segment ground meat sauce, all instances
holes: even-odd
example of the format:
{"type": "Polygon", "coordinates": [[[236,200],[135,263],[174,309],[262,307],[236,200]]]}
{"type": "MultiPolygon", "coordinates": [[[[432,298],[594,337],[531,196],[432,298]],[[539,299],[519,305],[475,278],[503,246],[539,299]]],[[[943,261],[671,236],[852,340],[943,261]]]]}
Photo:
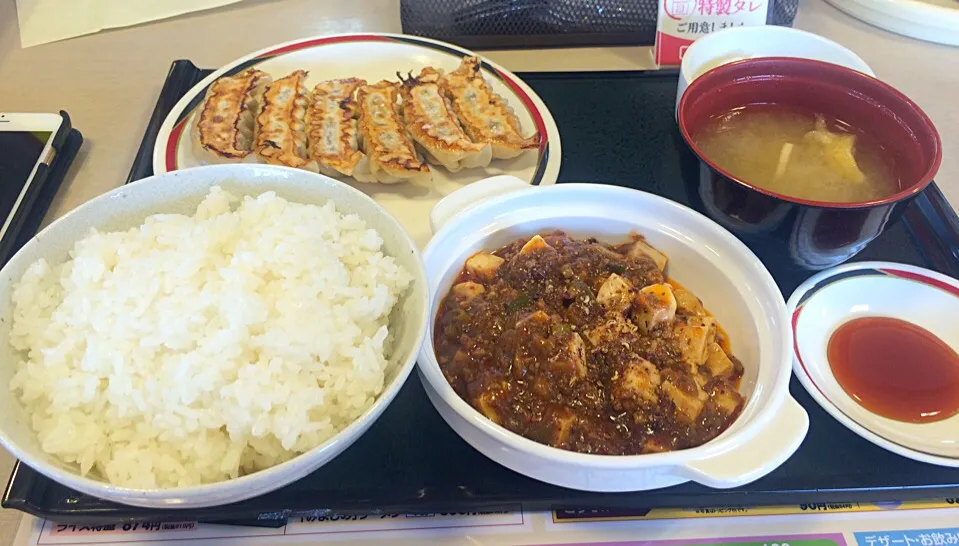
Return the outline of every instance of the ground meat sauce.
{"type": "Polygon", "coordinates": [[[694,295],[663,277],[666,258],[639,237],[615,247],[590,239],[576,241],[561,231],[518,241],[490,254],[481,252],[471,257],[439,308],[433,342],[442,371],[459,396],[496,423],[537,442],[582,453],[627,455],[683,449],[703,444],[725,430],[740,413],[744,401],[737,388],[744,369],[731,354],[726,336],[694,295]]]}

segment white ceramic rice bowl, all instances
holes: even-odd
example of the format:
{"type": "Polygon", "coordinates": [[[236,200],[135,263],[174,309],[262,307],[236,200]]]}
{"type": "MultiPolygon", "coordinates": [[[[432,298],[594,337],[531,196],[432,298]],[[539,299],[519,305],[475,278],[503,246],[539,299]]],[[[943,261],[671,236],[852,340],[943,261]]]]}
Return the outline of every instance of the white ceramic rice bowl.
{"type": "Polygon", "coordinates": [[[48,477],[69,487],[105,500],[149,508],[204,507],[239,501],[271,491],[304,477],[337,456],[363,434],[392,401],[411,371],[425,331],[428,297],[424,272],[418,250],[409,236],[393,216],[366,195],[341,182],[305,171],[272,166],[238,164],[185,169],[137,181],[95,198],[55,221],[27,243],[0,271],[0,389],[8,389],[17,358],[9,342],[12,314],[11,296],[13,285],[31,264],[42,257],[53,263],[65,261],[74,243],[93,227],[103,231],[124,229],[139,225],[146,216],[162,212],[192,214],[212,186],[218,185],[236,195],[254,195],[273,190],[281,197],[298,203],[321,204],[332,199],[339,213],[356,213],[381,235],[384,250],[413,276],[411,286],[391,315],[390,325],[394,338],[384,389],[370,408],[353,423],[322,444],[282,464],[232,480],[197,486],[148,490],[118,487],[97,479],[81,476],[76,466],[66,464],[41,450],[39,442],[19,401],[8,391],[0,399],[0,443],[21,461],[48,477]]]}

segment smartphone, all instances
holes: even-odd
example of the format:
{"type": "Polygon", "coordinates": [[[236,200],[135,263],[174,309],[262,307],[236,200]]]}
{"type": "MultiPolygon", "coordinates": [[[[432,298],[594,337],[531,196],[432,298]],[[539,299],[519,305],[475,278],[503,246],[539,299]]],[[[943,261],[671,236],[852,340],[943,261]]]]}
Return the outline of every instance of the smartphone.
{"type": "Polygon", "coordinates": [[[0,113],[0,218],[2,222],[0,229],[0,246],[6,247],[10,238],[22,222],[32,201],[36,196],[38,188],[55,157],[56,152],[55,143],[65,119],[59,114],[37,113],[0,113]]]}

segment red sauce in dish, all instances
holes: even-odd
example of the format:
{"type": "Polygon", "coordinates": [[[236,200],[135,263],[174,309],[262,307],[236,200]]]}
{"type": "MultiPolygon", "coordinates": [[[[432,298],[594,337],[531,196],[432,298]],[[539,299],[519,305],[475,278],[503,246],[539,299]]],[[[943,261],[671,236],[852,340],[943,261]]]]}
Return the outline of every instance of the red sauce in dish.
{"type": "Polygon", "coordinates": [[[946,419],[959,412],[959,354],[931,332],[911,323],[889,317],[865,317],[852,320],[840,326],[830,338],[827,349],[827,357],[834,376],[843,389],[866,409],[881,416],[905,422],[924,423],[946,419]]]}

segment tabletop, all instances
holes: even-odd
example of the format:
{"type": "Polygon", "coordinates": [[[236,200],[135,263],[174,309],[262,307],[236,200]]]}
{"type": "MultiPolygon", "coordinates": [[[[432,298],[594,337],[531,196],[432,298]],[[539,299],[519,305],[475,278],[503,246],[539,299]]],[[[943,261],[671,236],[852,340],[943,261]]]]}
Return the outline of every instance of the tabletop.
{"type": "MultiPolygon", "coordinates": [[[[249,0],[222,8],[21,50],[14,0],[0,1],[0,110],[8,112],[70,112],[74,126],[83,132],[86,140],[48,215],[47,222],[124,182],[171,61],[187,57],[202,67],[216,67],[249,52],[276,43],[309,36],[349,32],[400,32],[399,0],[249,0]]],[[[802,0],[794,27],[821,34],[846,46],[862,57],[879,77],[902,91],[920,105],[938,126],[946,152],[937,182],[954,207],[959,208],[959,156],[948,152],[959,148],[959,104],[954,99],[956,78],[950,67],[959,66],[959,48],[926,43],[888,33],[850,18],[820,0],[802,0]]],[[[484,54],[514,72],[535,71],[622,70],[654,68],[650,48],[642,47],[491,51],[484,54]]],[[[0,546],[11,543],[20,518],[19,512],[0,510],[0,546]]],[[[0,480],[9,475],[13,460],[0,448],[0,480]]]]}

